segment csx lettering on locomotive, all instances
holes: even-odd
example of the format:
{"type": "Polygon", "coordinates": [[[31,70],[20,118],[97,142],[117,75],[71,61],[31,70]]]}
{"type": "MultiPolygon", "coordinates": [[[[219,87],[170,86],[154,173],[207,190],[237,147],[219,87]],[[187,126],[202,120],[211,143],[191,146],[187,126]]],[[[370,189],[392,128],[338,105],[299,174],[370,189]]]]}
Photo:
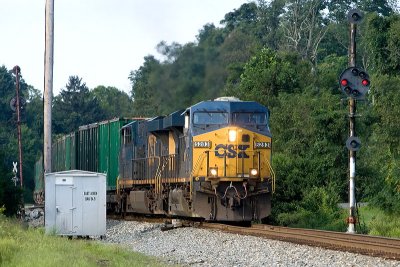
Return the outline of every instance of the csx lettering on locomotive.
{"type": "Polygon", "coordinates": [[[215,156],[221,158],[225,157],[226,156],[229,158],[236,158],[234,157],[243,158],[249,158],[249,156],[245,151],[251,146],[247,145],[238,145],[238,151],[235,150],[235,145],[231,144],[227,145],[223,144],[217,144],[215,150],[215,156]]]}

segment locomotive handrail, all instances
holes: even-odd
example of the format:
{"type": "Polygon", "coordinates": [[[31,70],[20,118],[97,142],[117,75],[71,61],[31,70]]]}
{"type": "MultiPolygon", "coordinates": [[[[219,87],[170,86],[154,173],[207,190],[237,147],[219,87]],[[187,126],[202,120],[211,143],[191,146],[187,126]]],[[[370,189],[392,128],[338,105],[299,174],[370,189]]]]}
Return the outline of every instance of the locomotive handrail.
{"type": "Polygon", "coordinates": [[[192,170],[192,171],[190,175],[190,198],[192,201],[193,181],[194,173],[195,171],[198,167],[200,163],[203,159],[203,156],[209,151],[203,151],[198,158],[195,165],[192,170]]]}
{"type": "Polygon", "coordinates": [[[156,176],[155,175],[155,179],[156,187],[155,185],[156,190],[156,194],[160,195],[161,191],[161,179],[162,173],[165,167],[169,161],[169,157],[162,156],[162,160],[160,158],[160,163],[157,169],[156,176]],[[161,160],[162,161],[162,165],[161,162],[161,160]],[[160,167],[161,164],[161,169],[160,167]]]}
{"type": "MultiPolygon", "coordinates": [[[[134,165],[133,164],[136,163],[142,162],[145,164],[149,163],[150,160],[154,160],[155,165],[157,165],[158,166],[154,166],[153,171],[155,168],[154,176],[158,171],[158,169],[160,165],[160,157],[156,156],[152,156],[150,157],[140,158],[136,159],[132,159],[132,171],[131,179],[134,179],[135,177],[134,172],[133,174],[134,169],[134,165]]],[[[148,179],[153,178],[152,173],[151,173],[144,171],[144,172],[140,174],[142,175],[141,180],[143,179],[147,180],[148,179]]]]}
{"type": "Polygon", "coordinates": [[[198,158],[194,167],[192,170],[191,175],[190,174],[191,178],[195,175],[194,174],[200,163],[203,159],[203,156],[209,151],[203,151],[198,158]]]}
{"type": "Polygon", "coordinates": [[[274,194],[275,190],[275,180],[276,176],[274,171],[269,161],[267,159],[266,161],[271,174],[272,184],[272,191],[274,194]]]}

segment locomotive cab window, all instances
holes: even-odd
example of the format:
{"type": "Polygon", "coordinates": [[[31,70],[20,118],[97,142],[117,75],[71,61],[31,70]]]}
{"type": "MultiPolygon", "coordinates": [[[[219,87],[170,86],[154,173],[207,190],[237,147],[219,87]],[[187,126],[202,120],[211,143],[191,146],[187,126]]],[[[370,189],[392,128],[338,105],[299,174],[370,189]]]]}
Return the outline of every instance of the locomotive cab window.
{"type": "Polygon", "coordinates": [[[196,125],[224,125],[228,124],[228,113],[224,112],[195,112],[193,115],[193,123],[196,125]]]}
{"type": "Polygon", "coordinates": [[[267,114],[265,113],[256,113],[244,112],[242,113],[234,113],[233,116],[233,123],[237,125],[252,125],[263,126],[267,125],[268,120],[267,118],[267,114]]]}

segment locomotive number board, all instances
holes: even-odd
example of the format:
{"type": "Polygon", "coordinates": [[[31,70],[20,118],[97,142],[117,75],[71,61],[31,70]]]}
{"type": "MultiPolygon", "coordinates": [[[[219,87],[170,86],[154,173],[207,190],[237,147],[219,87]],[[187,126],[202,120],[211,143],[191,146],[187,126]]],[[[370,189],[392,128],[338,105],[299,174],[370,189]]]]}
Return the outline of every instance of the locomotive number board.
{"type": "Polygon", "coordinates": [[[255,142],[254,144],[254,148],[257,149],[270,149],[271,147],[271,143],[269,142],[255,142]]]}
{"type": "Polygon", "coordinates": [[[194,141],[193,144],[194,148],[211,148],[212,142],[210,141],[194,141]]]}

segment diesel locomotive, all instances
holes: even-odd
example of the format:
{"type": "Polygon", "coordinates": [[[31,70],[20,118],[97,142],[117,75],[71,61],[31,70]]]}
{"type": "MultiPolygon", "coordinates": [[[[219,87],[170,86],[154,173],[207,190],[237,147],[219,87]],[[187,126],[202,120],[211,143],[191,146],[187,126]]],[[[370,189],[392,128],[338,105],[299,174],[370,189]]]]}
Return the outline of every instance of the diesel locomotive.
{"type": "MultiPolygon", "coordinates": [[[[53,171],[77,169],[107,173],[107,208],[115,212],[149,214],[160,214],[175,217],[186,217],[202,219],[210,221],[246,221],[259,220],[268,216],[271,211],[271,197],[275,187],[275,175],[271,165],[271,152],[272,142],[269,124],[269,109],[259,103],[248,101],[241,101],[235,98],[225,97],[201,102],[185,109],[177,111],[167,116],[161,116],[149,119],[119,119],[93,124],[79,128],[77,132],[67,135],[53,144],[53,171]]],[[[42,194],[39,187],[35,189],[36,197],[42,194]]]]}

